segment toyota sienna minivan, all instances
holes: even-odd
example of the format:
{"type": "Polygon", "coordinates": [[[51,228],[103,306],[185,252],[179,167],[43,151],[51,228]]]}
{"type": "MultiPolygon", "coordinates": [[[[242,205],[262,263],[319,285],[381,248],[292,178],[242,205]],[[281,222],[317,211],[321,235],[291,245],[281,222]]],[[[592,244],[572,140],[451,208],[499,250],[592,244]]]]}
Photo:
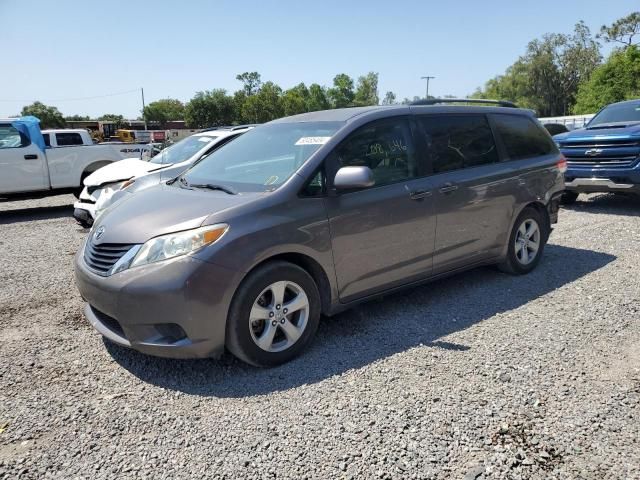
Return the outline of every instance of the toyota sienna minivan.
{"type": "Polygon", "coordinates": [[[310,344],[322,315],[331,315],[386,292],[491,263],[512,274],[526,274],[537,266],[557,215],[566,163],[551,138],[530,111],[504,106],[445,105],[431,101],[412,105],[339,109],[301,114],[259,126],[211,154],[174,179],[130,196],[102,213],[75,259],[77,285],[86,303],[85,315],[96,330],[113,342],[153,355],[178,358],[218,356],[226,349],[250,364],[267,367],[288,361],[310,344]]]}

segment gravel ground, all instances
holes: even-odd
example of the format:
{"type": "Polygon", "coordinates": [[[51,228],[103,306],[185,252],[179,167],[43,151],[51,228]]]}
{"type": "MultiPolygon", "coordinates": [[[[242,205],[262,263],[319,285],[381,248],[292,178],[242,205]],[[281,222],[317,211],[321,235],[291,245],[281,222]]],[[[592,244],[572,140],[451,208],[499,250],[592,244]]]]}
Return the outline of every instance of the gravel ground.
{"type": "Polygon", "coordinates": [[[528,276],[516,278],[485,268],[384,298],[323,321],[311,350],[291,364],[267,371],[249,367],[226,355],[221,360],[173,361],[149,357],[106,343],[83,321],[80,298],[73,283],[72,256],[87,233],[70,219],[72,196],[0,204],[0,479],[213,478],[370,478],[541,479],[564,478],[605,479],[640,479],[640,201],[603,195],[587,197],[563,212],[538,269],[528,276]]]}

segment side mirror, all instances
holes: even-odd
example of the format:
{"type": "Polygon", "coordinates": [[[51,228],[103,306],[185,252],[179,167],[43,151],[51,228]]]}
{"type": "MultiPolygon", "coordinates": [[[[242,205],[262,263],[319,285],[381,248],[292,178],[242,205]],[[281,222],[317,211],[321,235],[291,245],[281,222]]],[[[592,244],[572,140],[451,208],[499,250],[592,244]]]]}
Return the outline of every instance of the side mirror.
{"type": "Polygon", "coordinates": [[[364,166],[349,166],[340,168],[336,174],[334,181],[334,188],[341,190],[370,187],[375,184],[372,170],[368,167],[364,166]]]}

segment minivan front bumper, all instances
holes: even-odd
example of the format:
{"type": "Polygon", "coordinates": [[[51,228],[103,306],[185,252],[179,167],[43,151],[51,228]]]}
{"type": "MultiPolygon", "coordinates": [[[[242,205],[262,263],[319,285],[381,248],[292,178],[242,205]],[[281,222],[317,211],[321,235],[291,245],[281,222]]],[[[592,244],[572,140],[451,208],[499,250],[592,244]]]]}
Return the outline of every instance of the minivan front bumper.
{"type": "Polygon", "coordinates": [[[134,268],[106,277],[94,273],[86,267],[82,250],[75,256],[75,275],[78,288],[86,303],[85,315],[94,328],[105,337],[115,343],[150,355],[174,358],[218,357],[224,351],[226,319],[237,275],[234,271],[187,256],[134,268]]]}

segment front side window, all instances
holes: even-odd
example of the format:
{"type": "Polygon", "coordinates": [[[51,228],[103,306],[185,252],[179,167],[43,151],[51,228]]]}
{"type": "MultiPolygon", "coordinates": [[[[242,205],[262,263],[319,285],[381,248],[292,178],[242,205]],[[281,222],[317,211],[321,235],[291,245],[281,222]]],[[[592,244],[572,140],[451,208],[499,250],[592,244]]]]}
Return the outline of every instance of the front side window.
{"type": "Polygon", "coordinates": [[[211,145],[218,136],[201,135],[188,137],[163,150],[157,155],[152,158],[149,162],[156,164],[170,164],[179,163],[187,160],[203,149],[211,145]]]}
{"type": "Polygon", "coordinates": [[[290,123],[277,123],[264,125],[251,130],[218,149],[196,164],[184,174],[184,180],[190,184],[213,184],[229,187],[238,192],[249,191],[273,191],[281,185],[306,162],[308,158],[323,145],[343,126],[344,122],[294,122],[290,123]]]}
{"type": "Polygon", "coordinates": [[[82,136],[78,133],[67,132],[63,133],[56,133],[56,138],[57,146],[72,146],[83,145],[82,136]]]}
{"type": "Polygon", "coordinates": [[[30,142],[29,142],[28,138],[21,134],[19,131],[9,124],[0,124],[0,149],[9,148],[18,148],[28,146],[30,142]]]}
{"type": "Polygon", "coordinates": [[[498,155],[491,129],[485,116],[481,115],[432,115],[419,117],[419,122],[421,126],[427,148],[427,153],[432,165],[434,173],[439,173],[498,162],[498,155]]]}
{"type": "Polygon", "coordinates": [[[376,186],[385,185],[399,182],[419,176],[419,169],[410,127],[406,119],[390,119],[371,123],[357,130],[338,146],[334,153],[338,163],[338,168],[348,166],[367,166],[372,170],[376,186]]]}
{"type": "Polygon", "coordinates": [[[555,145],[546,131],[535,123],[531,118],[521,115],[499,114],[494,114],[492,118],[506,150],[507,155],[510,160],[514,160],[530,158],[538,156],[548,155],[556,150],[555,145]]]}

